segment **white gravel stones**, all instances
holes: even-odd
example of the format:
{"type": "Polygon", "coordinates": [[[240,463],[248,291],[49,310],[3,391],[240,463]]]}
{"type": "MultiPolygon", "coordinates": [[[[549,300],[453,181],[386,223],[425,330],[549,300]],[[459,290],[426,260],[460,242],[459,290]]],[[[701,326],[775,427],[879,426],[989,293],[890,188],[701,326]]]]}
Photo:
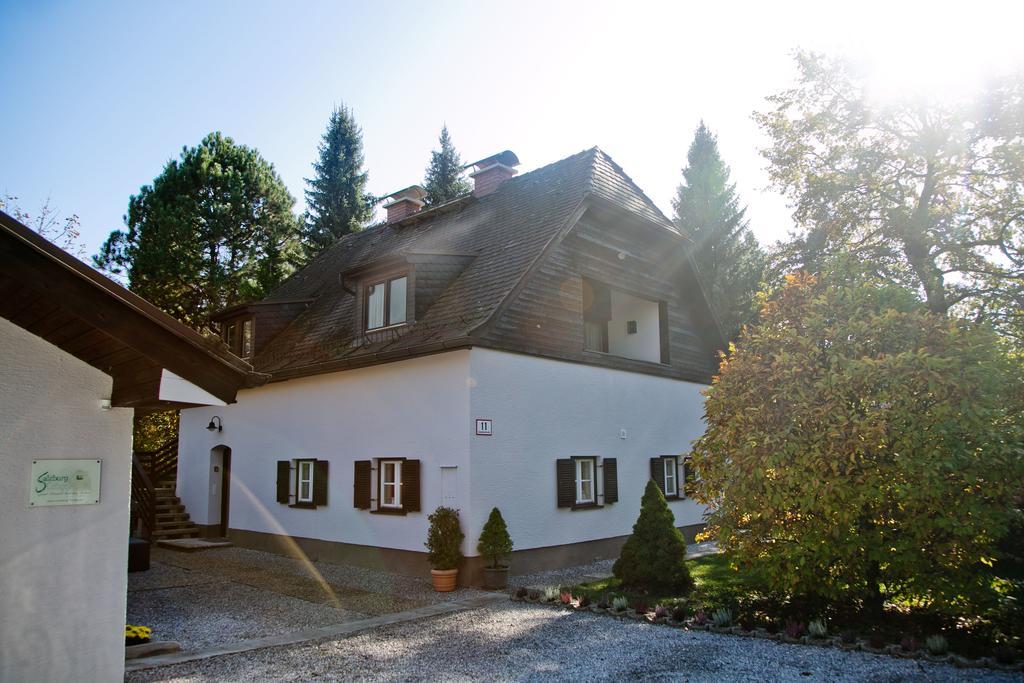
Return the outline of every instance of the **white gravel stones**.
{"type": "Polygon", "coordinates": [[[129,674],[127,681],[205,681],[414,680],[433,681],[484,680],[495,681],[567,680],[616,681],[628,679],[706,681],[972,681],[999,682],[1020,680],[1014,675],[833,649],[791,645],[746,638],[687,631],[509,602],[491,607],[387,627],[348,638],[264,650],[129,674]]]}

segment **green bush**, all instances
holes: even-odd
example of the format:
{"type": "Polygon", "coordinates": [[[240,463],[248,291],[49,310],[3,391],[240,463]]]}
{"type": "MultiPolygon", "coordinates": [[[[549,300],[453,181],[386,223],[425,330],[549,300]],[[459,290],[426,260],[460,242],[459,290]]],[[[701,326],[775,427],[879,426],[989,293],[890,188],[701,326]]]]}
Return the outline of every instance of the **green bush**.
{"type": "Polygon", "coordinates": [[[640,514],[633,528],[633,533],[623,546],[620,556],[614,565],[613,572],[625,588],[648,593],[684,595],[691,591],[694,584],[685,561],[685,541],[680,531],[676,528],[674,517],[657,485],[653,480],[648,482],[642,501],[640,514]]]}
{"type": "Polygon", "coordinates": [[[461,547],[464,535],[460,527],[458,511],[447,507],[439,507],[428,517],[430,525],[426,545],[428,549],[428,560],[435,569],[442,570],[456,569],[463,558],[461,547]]]}
{"type": "Polygon", "coordinates": [[[498,568],[500,559],[511,553],[513,548],[512,540],[508,533],[506,524],[498,508],[493,507],[478,540],[477,549],[488,561],[488,566],[492,568],[498,568]]]}

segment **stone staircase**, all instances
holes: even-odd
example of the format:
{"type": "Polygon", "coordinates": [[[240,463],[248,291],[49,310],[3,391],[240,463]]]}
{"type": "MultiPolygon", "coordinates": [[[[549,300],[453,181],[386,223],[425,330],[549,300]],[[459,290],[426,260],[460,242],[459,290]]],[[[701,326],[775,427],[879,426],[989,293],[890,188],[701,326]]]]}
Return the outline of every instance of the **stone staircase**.
{"type": "Polygon", "coordinates": [[[165,481],[158,484],[154,487],[155,493],[155,527],[153,533],[154,541],[160,541],[178,539],[198,538],[200,534],[198,527],[190,518],[189,514],[175,493],[174,483],[165,481]]]}

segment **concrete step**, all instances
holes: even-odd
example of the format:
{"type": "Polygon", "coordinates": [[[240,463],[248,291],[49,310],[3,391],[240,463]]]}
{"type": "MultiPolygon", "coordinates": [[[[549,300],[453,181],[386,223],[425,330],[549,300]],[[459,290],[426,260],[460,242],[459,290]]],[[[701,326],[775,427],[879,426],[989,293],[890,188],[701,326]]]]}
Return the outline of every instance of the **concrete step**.
{"type": "Polygon", "coordinates": [[[190,538],[192,539],[162,540],[158,542],[159,546],[185,552],[192,552],[233,546],[230,542],[219,540],[213,540],[190,538]]]}
{"type": "Polygon", "coordinates": [[[182,510],[180,511],[158,512],[156,515],[156,520],[158,524],[164,521],[186,521],[190,520],[190,514],[182,510]]]}
{"type": "Polygon", "coordinates": [[[196,538],[199,536],[199,532],[197,528],[169,529],[158,529],[153,532],[153,537],[159,540],[185,538],[196,538]]]}

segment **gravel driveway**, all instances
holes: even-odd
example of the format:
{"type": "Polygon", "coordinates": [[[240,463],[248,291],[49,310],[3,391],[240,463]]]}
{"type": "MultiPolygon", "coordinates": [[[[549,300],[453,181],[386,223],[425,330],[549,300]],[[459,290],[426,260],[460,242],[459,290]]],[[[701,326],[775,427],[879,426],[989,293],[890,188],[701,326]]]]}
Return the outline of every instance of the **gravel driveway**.
{"type": "Polygon", "coordinates": [[[503,602],[491,607],[387,627],[348,638],[274,648],[128,674],[126,681],[216,681],[403,680],[445,681],[566,680],[613,681],[629,679],[699,681],[1020,681],[1019,677],[1005,673],[969,669],[861,653],[680,630],[519,603],[503,602]]]}

